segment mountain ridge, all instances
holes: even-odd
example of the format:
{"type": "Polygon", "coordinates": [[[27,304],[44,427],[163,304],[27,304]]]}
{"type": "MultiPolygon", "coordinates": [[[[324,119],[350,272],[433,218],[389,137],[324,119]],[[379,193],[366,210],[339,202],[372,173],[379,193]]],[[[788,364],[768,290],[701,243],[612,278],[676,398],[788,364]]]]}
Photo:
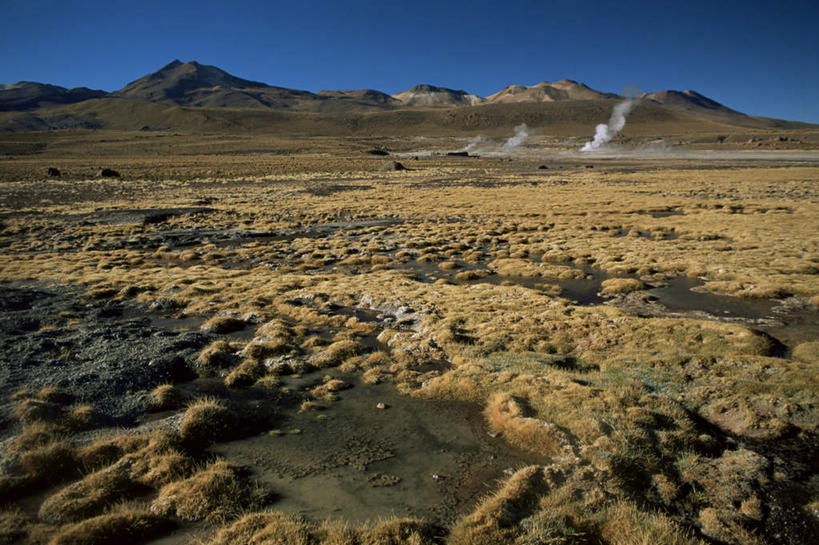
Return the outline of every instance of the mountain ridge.
{"type": "MultiPolygon", "coordinates": [[[[196,61],[183,62],[176,58],[158,70],[130,82],[122,88],[111,93],[81,87],[72,89],[34,82],[22,82],[0,86],[0,112],[25,112],[61,105],[69,105],[90,100],[124,100],[212,110],[227,109],[270,110],[322,113],[360,113],[395,110],[470,108],[492,105],[564,103],[624,100],[618,94],[594,90],[578,80],[564,79],[552,82],[544,81],[534,85],[509,85],[485,98],[468,92],[424,83],[392,95],[373,89],[309,91],[276,86],[235,76],[215,66],[201,64],[196,61]]],[[[665,90],[640,94],[637,100],[691,116],[717,122],[749,127],[774,128],[788,122],[746,115],[692,90],[665,90]]],[[[61,120],[57,127],[70,122],[61,120]]],[[[48,122],[36,126],[50,126],[48,122]]]]}

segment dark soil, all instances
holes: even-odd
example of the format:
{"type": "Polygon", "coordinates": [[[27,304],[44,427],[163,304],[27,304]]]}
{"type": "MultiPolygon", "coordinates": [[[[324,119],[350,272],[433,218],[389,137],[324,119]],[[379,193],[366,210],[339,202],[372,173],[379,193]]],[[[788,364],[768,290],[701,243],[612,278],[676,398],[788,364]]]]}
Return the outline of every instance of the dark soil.
{"type": "Polygon", "coordinates": [[[200,332],[177,331],[158,325],[135,304],[89,299],[66,287],[44,289],[17,287],[6,284],[0,287],[0,347],[0,391],[3,437],[11,433],[9,395],[25,387],[35,394],[42,387],[56,386],[77,401],[93,404],[100,424],[128,425],[148,409],[147,391],[160,384],[188,380],[193,376],[190,365],[200,349],[214,338],[200,332]]]}

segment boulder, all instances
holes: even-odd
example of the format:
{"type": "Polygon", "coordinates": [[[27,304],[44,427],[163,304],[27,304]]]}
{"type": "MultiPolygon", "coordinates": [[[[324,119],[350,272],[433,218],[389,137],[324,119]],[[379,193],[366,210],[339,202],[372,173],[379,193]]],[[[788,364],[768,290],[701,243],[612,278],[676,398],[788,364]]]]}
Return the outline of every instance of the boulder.
{"type": "Polygon", "coordinates": [[[50,177],[59,177],[62,175],[61,174],[60,170],[54,167],[49,167],[47,170],[47,175],[50,177]]]}
{"type": "Polygon", "coordinates": [[[382,166],[380,170],[385,171],[397,171],[406,170],[406,167],[399,162],[395,161],[391,161],[386,163],[382,166]]]}
{"type": "Polygon", "coordinates": [[[97,172],[97,177],[102,178],[120,178],[120,173],[112,169],[106,168],[102,168],[97,172]]]}

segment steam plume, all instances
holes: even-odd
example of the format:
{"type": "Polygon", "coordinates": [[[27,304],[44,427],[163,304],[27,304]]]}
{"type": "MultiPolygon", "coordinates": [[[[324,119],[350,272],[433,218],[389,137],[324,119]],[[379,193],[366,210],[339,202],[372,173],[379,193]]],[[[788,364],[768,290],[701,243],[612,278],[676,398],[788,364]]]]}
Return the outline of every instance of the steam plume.
{"type": "Polygon", "coordinates": [[[482,135],[477,135],[479,136],[474,137],[470,142],[462,151],[472,152],[473,151],[477,151],[485,148],[492,145],[488,138],[482,135]]]}
{"type": "Polygon", "coordinates": [[[614,108],[610,118],[607,124],[598,124],[596,128],[594,139],[583,146],[580,151],[594,151],[599,149],[606,144],[624,128],[626,121],[626,117],[636,104],[636,100],[632,98],[629,98],[617,104],[614,108]]]}
{"type": "Polygon", "coordinates": [[[525,123],[519,125],[514,128],[515,134],[507,140],[503,147],[505,149],[512,149],[522,144],[527,140],[529,136],[529,132],[528,128],[525,123]]]}

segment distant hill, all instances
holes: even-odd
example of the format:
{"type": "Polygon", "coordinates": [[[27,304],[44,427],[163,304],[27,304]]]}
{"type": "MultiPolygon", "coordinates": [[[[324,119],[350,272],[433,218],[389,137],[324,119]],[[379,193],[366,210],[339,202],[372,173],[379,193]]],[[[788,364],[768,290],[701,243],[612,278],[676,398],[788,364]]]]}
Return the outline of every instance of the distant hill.
{"type": "Polygon", "coordinates": [[[419,84],[405,91],[394,94],[393,97],[402,103],[406,106],[455,106],[474,105],[482,103],[485,99],[476,95],[468,93],[462,90],[456,90],[424,84],[419,84]]]}
{"type": "Polygon", "coordinates": [[[68,89],[64,87],[34,82],[22,81],[14,84],[0,85],[0,111],[24,111],[57,104],[71,104],[94,98],[99,98],[107,95],[106,91],[94,90],[84,87],[68,89]]]}
{"type": "MultiPolygon", "coordinates": [[[[313,112],[283,109],[186,107],[125,99],[103,98],[70,105],[43,108],[32,112],[0,112],[0,131],[18,131],[75,128],[125,130],[149,130],[166,129],[191,132],[254,132],[270,134],[313,136],[332,136],[355,135],[363,136],[466,135],[508,136],[514,126],[523,123],[537,132],[559,136],[587,136],[593,133],[595,124],[608,119],[618,99],[572,100],[538,103],[506,103],[444,108],[405,108],[362,111],[335,111],[313,112]]],[[[731,132],[732,125],[689,115],[645,100],[630,113],[625,133],[630,136],[663,135],[667,134],[731,132]]]]}
{"type": "Polygon", "coordinates": [[[487,101],[491,103],[545,102],[569,100],[588,100],[608,98],[617,98],[617,94],[598,92],[581,83],[568,79],[564,79],[553,83],[543,82],[533,86],[511,85],[494,94],[487,97],[487,101]]]}

